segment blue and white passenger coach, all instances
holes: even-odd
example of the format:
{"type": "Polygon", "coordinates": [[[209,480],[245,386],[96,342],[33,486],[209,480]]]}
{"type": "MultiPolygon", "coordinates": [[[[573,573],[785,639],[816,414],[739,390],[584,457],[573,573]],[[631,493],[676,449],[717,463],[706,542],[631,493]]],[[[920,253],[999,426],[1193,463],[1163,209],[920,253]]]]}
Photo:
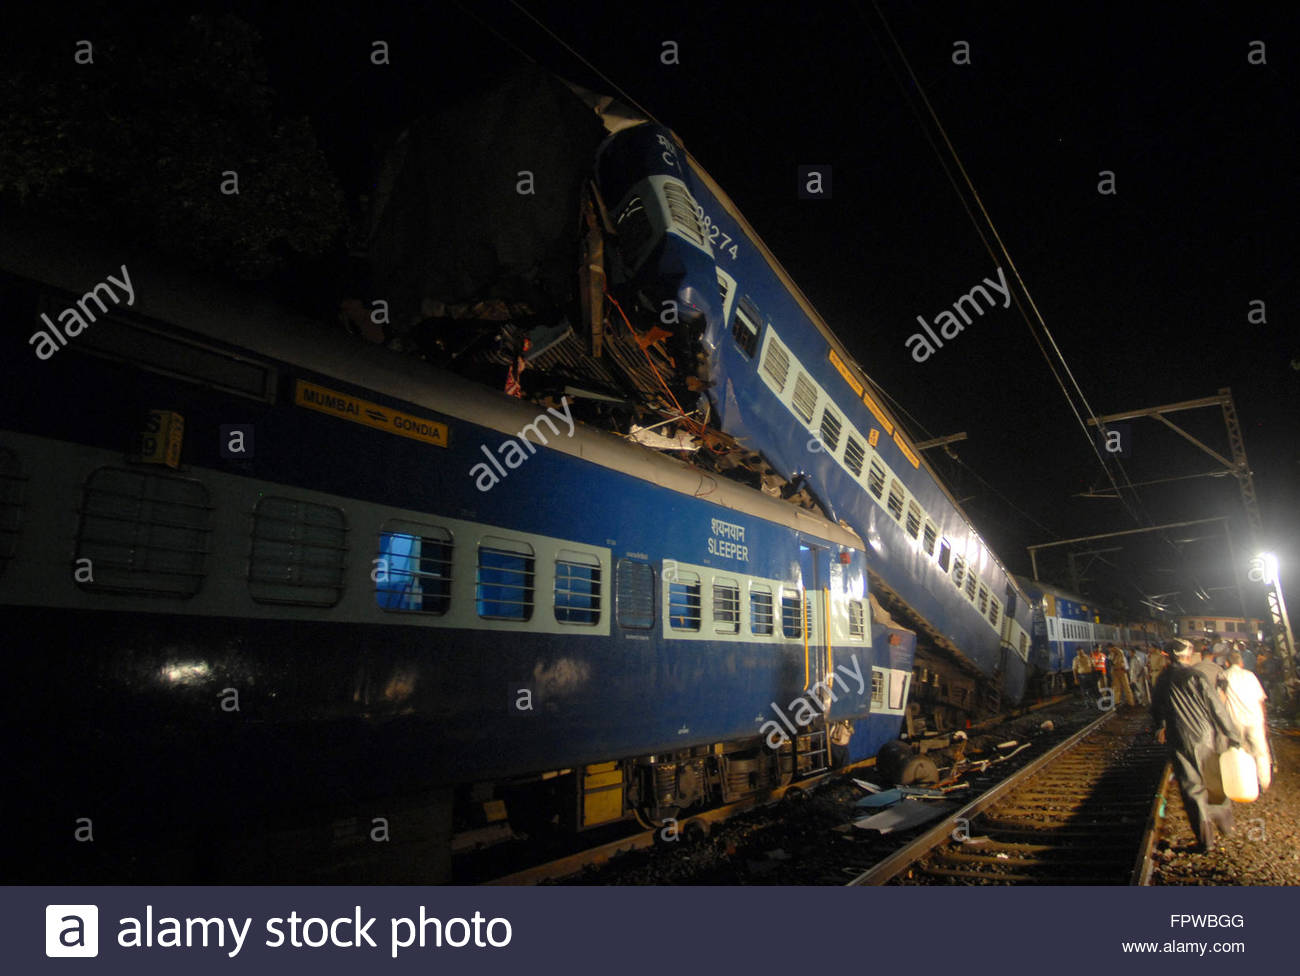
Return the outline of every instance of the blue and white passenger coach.
{"type": "Polygon", "coordinates": [[[563,782],[561,814],[583,828],[637,814],[651,818],[771,788],[824,763],[827,723],[854,717],[872,749],[896,736],[909,692],[912,644],[870,617],[863,543],[855,533],[804,510],[576,422],[567,400],[542,409],[209,286],[160,273],[129,257],[135,304],[103,315],[41,362],[27,340],[45,313],[72,306],[120,259],[8,234],[0,242],[6,378],[0,398],[0,594],[11,695],[2,716],[10,798],[41,797],[7,805],[10,830],[21,815],[41,877],[82,862],[67,839],[77,818],[91,818],[104,846],[184,828],[200,840],[235,823],[260,822],[435,785],[563,782]]]}
{"type": "Polygon", "coordinates": [[[635,297],[645,323],[662,323],[669,302],[681,315],[670,346],[679,359],[691,348],[709,382],[709,409],[721,429],[760,454],[788,483],[807,490],[831,519],[845,522],[867,542],[872,590],[902,612],[936,653],[918,674],[936,683],[926,696],[947,712],[931,715],[938,726],[1020,699],[1024,693],[1032,613],[1026,596],[883,405],[864,374],[720,188],[665,128],[648,123],[614,130],[598,153],[598,184],[617,231],[626,291],[635,297]]]}

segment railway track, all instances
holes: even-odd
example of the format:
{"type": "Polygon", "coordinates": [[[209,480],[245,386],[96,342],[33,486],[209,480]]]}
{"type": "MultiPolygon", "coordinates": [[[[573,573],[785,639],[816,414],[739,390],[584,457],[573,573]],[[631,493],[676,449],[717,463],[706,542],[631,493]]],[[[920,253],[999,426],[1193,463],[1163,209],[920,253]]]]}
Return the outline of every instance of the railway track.
{"type": "Polygon", "coordinates": [[[849,885],[906,884],[1141,884],[1149,874],[1149,856],[1161,805],[1159,791],[1167,778],[1165,750],[1143,733],[1148,721],[1144,711],[1107,713],[875,866],[852,878],[849,885]]]}
{"type": "MultiPolygon", "coordinates": [[[[605,867],[625,855],[659,846],[679,850],[686,845],[663,845],[656,842],[663,834],[663,827],[628,834],[614,840],[541,863],[519,868],[508,874],[487,876],[480,883],[513,885],[538,883],[572,878],[585,869],[605,867]]],[[[680,837],[687,841],[704,839],[737,815],[769,809],[774,810],[783,798],[804,799],[825,782],[842,779],[843,775],[867,770],[875,764],[875,759],[868,759],[836,771],[818,774],[769,793],[685,817],[677,827],[680,837]]],[[[982,722],[972,727],[971,732],[988,732],[1002,722],[1069,705],[1072,701],[1071,696],[1057,696],[982,722]]],[[[826,883],[811,874],[797,883],[826,883]]],[[[785,806],[786,813],[774,817],[790,816],[794,807],[785,806]]],[[[728,883],[726,879],[711,878],[709,883],[728,883]]],[[[831,883],[843,883],[841,877],[831,878],[831,883]]],[[[615,875],[612,883],[622,883],[615,875]]]]}

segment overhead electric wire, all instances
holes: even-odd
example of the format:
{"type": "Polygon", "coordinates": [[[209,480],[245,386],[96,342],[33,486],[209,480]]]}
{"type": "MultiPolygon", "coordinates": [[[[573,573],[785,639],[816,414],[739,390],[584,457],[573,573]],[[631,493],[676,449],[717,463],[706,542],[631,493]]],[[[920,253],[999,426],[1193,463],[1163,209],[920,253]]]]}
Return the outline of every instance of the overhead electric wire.
{"type": "MultiPolygon", "coordinates": [[[[972,197],[1031,308],[1038,323],[1075,390],[1089,417],[1096,416],[1031,295],[982,200],[890,26],[878,3],[873,0],[872,4],[933,124],[940,134],[972,197]]],[[[1143,524],[1143,519],[1124,496],[1071,394],[1064,383],[1017,294],[1014,298],[1018,309],[1088,442],[1090,447],[1119,498],[1136,523],[1143,524]]],[[[974,215],[964,193],[958,187],[943,155],[939,150],[927,126],[922,123],[922,130],[959,198],[989,256],[998,262],[998,257],[974,215]]],[[[906,87],[900,83],[909,107],[916,111],[906,87]]],[[[874,41],[880,46],[867,18],[863,16],[874,41]]],[[[897,78],[886,54],[886,63],[897,82],[897,78]]]]}
{"type": "Polygon", "coordinates": [[[511,5],[517,9],[604,81],[623,97],[627,103],[642,113],[649,119],[659,125],[663,125],[652,113],[641,105],[604,73],[553,31],[545,24],[515,0],[510,0],[511,5]]]}
{"type": "MultiPolygon", "coordinates": [[[[890,26],[878,3],[873,0],[873,6],[933,124],[941,136],[968,189],[1032,310],[1033,314],[1089,417],[1097,416],[1027,287],[981,198],[890,26]]],[[[1110,459],[1132,497],[1132,504],[1126,497],[1082,416],[1074,399],[1059,375],[1017,293],[1013,292],[1017,307],[1083,432],[1115,493],[1116,497],[1138,525],[1151,525],[1153,521],[1142,503],[1141,495],[1119,458],[1110,459]]],[[[994,260],[998,259],[968,201],[955,180],[947,161],[920,115],[906,85],[901,82],[888,55],[881,46],[869,21],[858,9],[891,74],[903,93],[906,102],[920,123],[923,132],[986,250],[994,260]]],[[[1177,552],[1177,547],[1161,532],[1158,537],[1177,552]]]]}

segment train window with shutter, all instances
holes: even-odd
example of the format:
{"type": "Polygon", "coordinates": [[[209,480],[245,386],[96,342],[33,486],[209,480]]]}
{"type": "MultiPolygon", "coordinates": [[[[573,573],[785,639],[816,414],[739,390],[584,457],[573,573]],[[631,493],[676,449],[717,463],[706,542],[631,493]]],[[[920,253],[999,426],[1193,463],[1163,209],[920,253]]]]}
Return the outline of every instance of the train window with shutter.
{"type": "Polygon", "coordinates": [[[695,202],[686,186],[680,180],[669,178],[662,183],[662,190],[673,227],[681,232],[686,239],[706,250],[711,250],[707,242],[707,233],[697,212],[695,202]]]}
{"type": "Polygon", "coordinates": [[[738,583],[735,579],[718,578],[713,581],[713,617],[715,632],[722,634],[738,634],[740,629],[740,592],[738,583]]]}
{"type": "Polygon", "coordinates": [[[941,571],[948,573],[951,553],[951,544],[945,537],[940,544],[937,562],[941,571]]]}
{"type": "Polygon", "coordinates": [[[797,414],[803,418],[805,422],[811,423],[817,400],[817,389],[805,374],[799,373],[796,378],[792,399],[792,404],[797,414]]]}
{"type": "Polygon", "coordinates": [[[702,603],[700,578],[697,574],[677,569],[672,579],[668,580],[668,608],[670,625],[673,629],[695,631],[700,631],[702,603]]]}
{"type": "Polygon", "coordinates": [[[615,571],[615,592],[616,614],[619,625],[625,628],[647,630],[653,628],[655,608],[654,596],[655,590],[653,569],[649,563],[630,559],[619,559],[615,571]]]}
{"type": "Polygon", "coordinates": [[[769,338],[764,356],[762,368],[772,381],[774,387],[778,393],[783,393],[787,382],[790,362],[789,355],[781,344],[774,337],[770,328],[768,332],[769,338]]]}
{"type": "Polygon", "coordinates": [[[592,554],[571,550],[561,550],[557,553],[555,565],[555,588],[554,611],[557,622],[581,625],[597,625],[600,619],[602,591],[601,567],[599,558],[592,554]]]}
{"type": "Polygon", "coordinates": [[[905,527],[907,534],[913,539],[917,538],[921,528],[922,522],[922,511],[916,501],[911,501],[908,505],[905,527]]]}
{"type": "Polygon", "coordinates": [[[1021,632],[1019,636],[1019,650],[1022,657],[1023,657],[1027,654],[1028,638],[1027,634],[1021,632]]]}
{"type": "Polygon", "coordinates": [[[981,615],[987,613],[989,595],[989,591],[985,585],[981,584],[978,587],[978,608],[981,615]]]}
{"type": "Polygon", "coordinates": [[[937,527],[932,523],[927,521],[924,526],[922,542],[922,547],[927,556],[933,556],[935,552],[935,548],[937,540],[937,527]]]}
{"type": "Polygon", "coordinates": [[[790,589],[783,589],[781,600],[782,632],[786,638],[796,639],[803,636],[803,611],[804,601],[802,595],[798,591],[790,589]]]}
{"type": "Polygon", "coordinates": [[[881,670],[873,668],[872,674],[871,695],[872,710],[882,709],[885,704],[885,692],[887,681],[886,673],[881,670]]]}
{"type": "Polygon", "coordinates": [[[873,457],[870,463],[868,474],[868,488],[871,494],[879,501],[883,496],[886,479],[886,472],[882,463],[873,457]]]}
{"type": "Polygon", "coordinates": [[[382,526],[379,538],[378,555],[374,563],[375,598],[378,606],[387,611],[443,615],[449,610],[451,596],[453,539],[450,532],[441,527],[397,520],[390,520],[382,526]]]}
{"type": "Polygon", "coordinates": [[[968,567],[965,591],[967,598],[973,602],[975,601],[978,579],[973,565],[968,567]]]}
{"type": "Polygon", "coordinates": [[[767,586],[752,584],[750,591],[750,627],[752,635],[761,636],[771,636],[774,631],[774,612],[772,592],[767,586]]]}
{"type": "Polygon", "coordinates": [[[904,499],[904,492],[900,483],[896,480],[891,480],[889,493],[886,507],[895,520],[901,521],[903,513],[904,499]]]}
{"type": "Polygon", "coordinates": [[[842,427],[842,421],[829,406],[824,406],[822,412],[820,427],[820,435],[827,452],[834,453],[837,449],[842,427]]]}
{"type": "Polygon", "coordinates": [[[324,607],[334,606],[342,596],[347,552],[345,517],[340,508],[279,496],[266,496],[259,499],[252,513],[253,526],[249,573],[249,595],[255,602],[324,607]]]}
{"type": "Polygon", "coordinates": [[[1001,604],[995,596],[990,598],[989,612],[988,616],[991,624],[996,628],[999,626],[1001,615],[1001,604]]]}
{"type": "Polygon", "coordinates": [[[26,487],[28,479],[22,469],[22,463],[16,452],[7,448],[0,448],[0,574],[2,574],[15,553],[26,505],[27,494],[26,487]]]}
{"type": "Polygon", "coordinates": [[[964,556],[957,556],[954,561],[952,573],[952,579],[955,586],[960,591],[965,581],[966,569],[966,562],[964,556]]]}
{"type": "Polygon", "coordinates": [[[531,619],[535,603],[535,553],[531,545],[523,541],[485,536],[479,541],[476,586],[477,614],[484,619],[526,621],[531,619]]]}
{"type": "Polygon", "coordinates": [[[205,577],[205,557],[210,547],[212,511],[207,488],[199,481],[149,472],[106,467],[93,471],[85,482],[73,566],[87,572],[87,579],[76,573],[73,577],[81,589],[189,599],[198,592],[205,577]]]}
{"type": "Polygon", "coordinates": [[[759,333],[762,319],[758,309],[748,297],[742,296],[738,301],[733,318],[732,335],[738,346],[747,357],[752,358],[757,350],[759,333]]]}
{"type": "Polygon", "coordinates": [[[844,464],[855,478],[860,476],[865,457],[865,451],[863,445],[851,434],[846,440],[844,455],[844,464]]]}
{"type": "Polygon", "coordinates": [[[864,638],[865,630],[865,606],[863,600],[848,600],[848,627],[850,639],[860,640],[864,638]]]}

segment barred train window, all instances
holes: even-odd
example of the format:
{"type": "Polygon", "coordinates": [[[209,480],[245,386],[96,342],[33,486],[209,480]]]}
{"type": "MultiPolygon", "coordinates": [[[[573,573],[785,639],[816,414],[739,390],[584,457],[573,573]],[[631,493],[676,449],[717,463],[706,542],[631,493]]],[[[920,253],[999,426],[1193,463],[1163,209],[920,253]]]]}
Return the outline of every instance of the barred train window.
{"type": "Polygon", "coordinates": [[[885,471],[883,465],[878,461],[874,459],[870,463],[868,475],[868,488],[870,492],[877,500],[881,499],[884,491],[885,479],[885,471]]]}
{"type": "Polygon", "coordinates": [[[1001,605],[995,597],[990,599],[989,616],[990,623],[996,628],[999,624],[1001,613],[1001,605]]]}
{"type": "Polygon", "coordinates": [[[0,575],[14,556],[26,502],[26,483],[28,479],[23,475],[21,462],[17,454],[8,448],[0,448],[0,575]]]}
{"type": "Polygon", "coordinates": [[[771,328],[768,332],[770,339],[764,356],[763,370],[772,380],[777,393],[783,393],[787,381],[790,360],[788,354],[772,335],[771,328]]]}
{"type": "Polygon", "coordinates": [[[739,634],[740,609],[739,588],[737,581],[730,579],[720,579],[713,582],[713,617],[716,633],[739,634]]]}
{"type": "Polygon", "coordinates": [[[682,232],[684,236],[702,248],[708,249],[706,231],[696,210],[696,205],[683,182],[670,178],[662,183],[662,189],[673,226],[682,232]]]}
{"type": "Polygon", "coordinates": [[[623,628],[648,630],[654,626],[655,601],[654,571],[649,563],[628,559],[620,559],[616,567],[616,613],[618,622],[623,628]]]}
{"type": "Polygon", "coordinates": [[[835,413],[828,407],[823,407],[820,428],[821,438],[825,445],[827,451],[833,453],[837,448],[842,426],[841,421],[835,413]]]}
{"type": "Polygon", "coordinates": [[[901,484],[896,480],[891,480],[890,490],[887,502],[887,509],[895,520],[901,520],[903,511],[903,490],[901,484]]]}
{"type": "Polygon", "coordinates": [[[883,672],[873,669],[872,674],[871,703],[873,709],[878,708],[883,708],[885,699],[885,676],[883,672]]]}
{"type": "Polygon", "coordinates": [[[248,577],[250,598],[260,603],[329,607],[337,603],[343,592],[347,549],[344,513],[339,508],[278,496],[265,496],[259,499],[253,510],[252,543],[248,577]]]}
{"type": "MultiPolygon", "coordinates": [[[[77,585],[86,590],[187,598],[198,592],[205,577],[204,558],[209,549],[211,508],[207,488],[198,481],[155,473],[105,467],[93,471],[85,482],[74,558],[89,560],[90,579],[77,581],[77,585]]],[[[22,486],[6,477],[5,485],[22,486]]]]}
{"type": "Polygon", "coordinates": [[[527,621],[531,619],[534,607],[535,555],[532,546],[525,542],[501,538],[485,537],[479,542],[476,587],[477,616],[486,619],[527,621]]]}
{"type": "Polygon", "coordinates": [[[804,600],[799,592],[785,588],[782,592],[781,604],[782,616],[782,632],[786,638],[799,638],[803,636],[803,624],[802,620],[804,600]]]}
{"type": "Polygon", "coordinates": [[[451,597],[453,540],[450,532],[441,527],[391,519],[381,528],[377,558],[372,575],[376,584],[375,597],[377,605],[383,610],[441,615],[448,611],[451,597]]]}
{"type": "Polygon", "coordinates": [[[796,412],[807,422],[811,422],[817,399],[816,388],[804,373],[798,373],[796,380],[792,400],[792,404],[796,412]]]}
{"type": "Polygon", "coordinates": [[[952,575],[953,583],[960,592],[965,579],[965,572],[966,564],[964,556],[958,556],[955,559],[952,575]]]}
{"type": "Polygon", "coordinates": [[[924,527],[923,540],[923,549],[927,556],[933,556],[937,539],[937,529],[933,523],[926,522],[924,527]]]}
{"type": "Polygon", "coordinates": [[[906,532],[913,539],[917,538],[921,528],[922,518],[921,510],[918,504],[913,501],[908,504],[906,523],[906,532]]]}
{"type": "Polygon", "coordinates": [[[774,633],[774,618],[773,597],[770,589],[765,586],[754,585],[751,589],[750,596],[750,617],[751,633],[758,636],[768,636],[774,633]]]}
{"type": "Polygon", "coordinates": [[[857,439],[850,435],[846,440],[844,455],[844,462],[850,473],[856,477],[860,476],[865,457],[865,452],[863,446],[857,439]]]}
{"type": "Polygon", "coordinates": [[[569,550],[559,550],[555,565],[555,598],[554,607],[555,617],[558,622],[586,625],[595,625],[599,623],[601,606],[601,569],[599,560],[595,555],[569,550]]]}
{"type": "Polygon", "coordinates": [[[977,582],[977,576],[973,567],[968,568],[965,591],[967,598],[973,602],[975,598],[977,582]]]}
{"type": "Polygon", "coordinates": [[[989,592],[986,586],[980,584],[978,588],[978,606],[980,614],[984,615],[987,611],[989,592]]]}
{"type": "Polygon", "coordinates": [[[673,629],[699,631],[701,624],[701,587],[699,575],[678,569],[673,579],[669,580],[669,595],[668,602],[670,625],[673,629]]]}
{"type": "Polygon", "coordinates": [[[849,637],[855,639],[862,639],[865,631],[865,608],[862,600],[850,600],[848,604],[849,616],[849,637]]]}

